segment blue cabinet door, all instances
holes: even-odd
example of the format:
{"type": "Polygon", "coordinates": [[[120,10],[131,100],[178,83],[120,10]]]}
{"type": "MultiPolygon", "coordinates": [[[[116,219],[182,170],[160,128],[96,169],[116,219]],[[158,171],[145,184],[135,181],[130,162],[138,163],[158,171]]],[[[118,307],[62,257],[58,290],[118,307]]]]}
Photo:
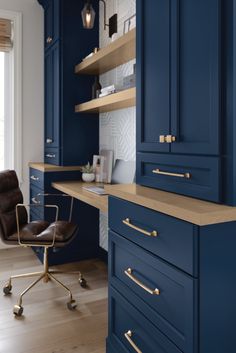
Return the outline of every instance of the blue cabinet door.
{"type": "Polygon", "coordinates": [[[169,145],[159,143],[159,139],[160,135],[168,135],[170,132],[170,71],[169,67],[170,63],[170,47],[169,43],[170,29],[170,18],[169,14],[170,8],[170,0],[138,0],[137,3],[137,151],[164,152],[169,152],[169,145]]]}
{"type": "Polygon", "coordinates": [[[49,48],[52,45],[59,39],[59,26],[60,6],[60,0],[49,0],[44,2],[45,18],[45,49],[49,48]]]}
{"type": "Polygon", "coordinates": [[[171,2],[171,134],[176,136],[176,142],[171,145],[171,151],[175,153],[196,154],[208,154],[215,155],[219,153],[219,126],[220,104],[220,8],[221,0],[175,0],[171,2]]]}
{"type": "Polygon", "coordinates": [[[45,113],[45,148],[59,147],[59,133],[60,111],[60,102],[59,98],[60,94],[60,84],[59,80],[60,74],[60,44],[58,41],[54,46],[47,51],[45,57],[45,113]]]}
{"type": "Polygon", "coordinates": [[[219,155],[220,84],[220,62],[221,0],[156,0],[138,0],[137,5],[137,150],[144,152],[165,152],[189,154],[219,155]],[[160,143],[159,138],[170,134],[176,138],[175,143],[160,143]]]}

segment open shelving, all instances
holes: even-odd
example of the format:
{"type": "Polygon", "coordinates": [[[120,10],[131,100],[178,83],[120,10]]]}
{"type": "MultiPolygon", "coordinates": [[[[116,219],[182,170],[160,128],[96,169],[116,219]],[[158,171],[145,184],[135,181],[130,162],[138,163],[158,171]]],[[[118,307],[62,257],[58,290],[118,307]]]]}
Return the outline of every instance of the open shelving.
{"type": "Polygon", "coordinates": [[[75,67],[75,73],[78,74],[94,75],[98,75],[102,74],[119,66],[135,58],[136,56],[136,29],[132,29],[127,33],[107,46],[107,47],[101,49],[91,57],[85,59],[75,67]]]}
{"type": "Polygon", "coordinates": [[[136,88],[130,88],[104,97],[91,100],[91,101],[76,105],[75,110],[76,113],[102,113],[111,111],[130,107],[135,105],[136,103],[136,88]]]}

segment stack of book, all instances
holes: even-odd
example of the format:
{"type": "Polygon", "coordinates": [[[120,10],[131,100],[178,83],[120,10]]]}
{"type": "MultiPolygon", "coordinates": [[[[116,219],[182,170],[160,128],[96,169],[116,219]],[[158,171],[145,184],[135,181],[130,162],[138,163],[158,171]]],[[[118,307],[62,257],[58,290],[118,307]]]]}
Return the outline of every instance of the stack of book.
{"type": "Polygon", "coordinates": [[[111,85],[107,87],[101,89],[101,93],[99,94],[99,98],[112,94],[116,92],[116,88],[114,84],[112,85],[111,85]]]}

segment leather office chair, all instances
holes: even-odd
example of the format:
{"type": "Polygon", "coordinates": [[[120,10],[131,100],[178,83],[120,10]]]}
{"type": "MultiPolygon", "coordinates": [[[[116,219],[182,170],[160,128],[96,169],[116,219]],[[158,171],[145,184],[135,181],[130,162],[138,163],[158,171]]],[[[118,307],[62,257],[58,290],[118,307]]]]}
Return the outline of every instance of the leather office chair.
{"type": "MultiPolygon", "coordinates": [[[[71,201],[70,221],[58,221],[58,213],[59,209],[57,205],[43,205],[37,204],[27,205],[23,204],[23,196],[19,188],[19,183],[15,171],[11,170],[0,172],[0,237],[4,243],[15,246],[17,244],[24,247],[44,247],[44,268],[42,272],[28,273],[19,275],[11,276],[8,282],[3,289],[5,295],[10,294],[12,289],[12,279],[39,276],[36,280],[21,293],[18,304],[14,306],[13,313],[18,316],[21,316],[23,312],[22,299],[25,294],[40,281],[48,282],[50,279],[53,280],[65,289],[69,294],[69,302],[67,303],[68,309],[72,310],[76,307],[76,303],[72,296],[70,289],[57,279],[53,274],[64,273],[59,271],[49,270],[48,261],[48,249],[52,247],[63,247],[73,240],[76,234],[77,226],[71,223],[71,218],[73,203],[73,197],[71,201]],[[55,209],[55,222],[51,223],[43,220],[28,222],[28,218],[27,207],[46,207],[55,209]]],[[[86,282],[79,271],[79,282],[82,287],[86,287],[86,282]]],[[[67,195],[60,194],[60,196],[69,196],[67,195]]],[[[44,194],[47,196],[50,194],[44,194]]]]}

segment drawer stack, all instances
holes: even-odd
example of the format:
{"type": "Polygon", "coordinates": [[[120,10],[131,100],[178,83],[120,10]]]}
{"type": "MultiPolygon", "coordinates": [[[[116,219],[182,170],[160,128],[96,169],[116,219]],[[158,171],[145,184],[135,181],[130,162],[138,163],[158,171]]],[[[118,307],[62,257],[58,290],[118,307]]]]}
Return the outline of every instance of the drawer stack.
{"type": "MultiPolygon", "coordinates": [[[[97,236],[99,224],[98,223],[98,211],[90,206],[80,202],[78,200],[74,200],[73,213],[72,221],[79,225],[78,234],[72,242],[65,247],[58,249],[49,249],[49,265],[53,265],[65,263],[82,260],[88,258],[93,258],[98,256],[98,241],[97,236]],[[92,220],[90,227],[87,226],[87,217],[92,220]]],[[[52,182],[61,181],[80,180],[81,176],[80,171],[76,170],[70,171],[66,170],[56,171],[42,171],[35,168],[30,168],[30,204],[34,205],[55,204],[59,207],[59,220],[69,220],[71,197],[41,196],[43,194],[59,194],[61,193],[51,186],[52,182]]],[[[50,208],[36,207],[30,207],[30,217],[31,221],[42,219],[51,222],[55,221],[55,210],[50,208]]],[[[43,248],[34,248],[35,251],[40,260],[43,261],[43,248]]]]}
{"type": "Polygon", "coordinates": [[[194,314],[198,304],[197,292],[198,288],[198,273],[197,258],[198,254],[197,227],[191,224],[125,201],[111,197],[109,203],[109,217],[110,221],[109,244],[109,324],[108,353],[139,352],[145,353],[180,352],[192,353],[196,352],[197,343],[196,341],[198,326],[197,318],[194,314]]]}

